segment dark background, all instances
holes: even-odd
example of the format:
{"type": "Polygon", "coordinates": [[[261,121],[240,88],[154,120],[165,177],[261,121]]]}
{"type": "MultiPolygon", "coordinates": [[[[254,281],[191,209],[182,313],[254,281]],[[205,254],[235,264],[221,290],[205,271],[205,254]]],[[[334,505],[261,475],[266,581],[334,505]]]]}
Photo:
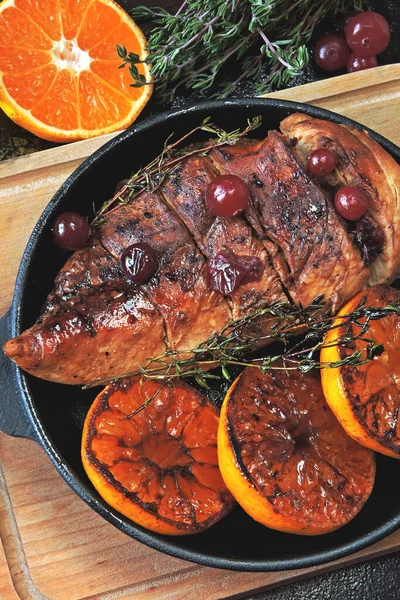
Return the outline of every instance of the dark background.
{"type": "MultiPolygon", "coordinates": [[[[400,552],[390,556],[377,559],[282,587],[271,591],[249,596],[247,600],[396,600],[400,598],[400,552]]],[[[35,151],[52,147],[56,144],[40,139],[14,124],[1,111],[0,116],[0,160],[23,155],[35,151]]],[[[392,39],[389,49],[379,57],[379,65],[400,62],[400,0],[395,0],[368,2],[368,7],[386,16],[392,29],[392,39]]],[[[181,0],[164,0],[154,1],[120,0],[120,3],[126,10],[139,3],[163,5],[171,10],[176,10],[181,4],[181,0]]],[[[302,77],[293,82],[294,86],[321,78],[322,74],[310,66],[302,77]]],[[[197,94],[180,95],[173,104],[180,105],[208,97],[197,94]]],[[[139,119],[143,119],[163,109],[151,100],[139,119]]],[[[324,21],[316,33],[316,38],[319,34],[336,30],[337,23],[324,21]]],[[[237,96],[251,96],[255,94],[252,85],[244,84],[237,89],[237,96]]],[[[238,68],[234,60],[225,73],[225,77],[236,76],[235,72],[238,68]]]]}

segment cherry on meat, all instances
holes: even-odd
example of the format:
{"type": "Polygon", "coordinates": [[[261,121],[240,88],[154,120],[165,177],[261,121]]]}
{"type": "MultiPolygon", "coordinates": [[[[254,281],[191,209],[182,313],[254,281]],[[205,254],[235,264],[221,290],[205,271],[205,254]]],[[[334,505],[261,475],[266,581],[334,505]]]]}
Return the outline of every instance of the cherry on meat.
{"type": "Polygon", "coordinates": [[[329,150],[325,148],[319,148],[312,152],[308,158],[307,163],[307,169],[310,174],[317,177],[322,177],[327,174],[331,173],[334,169],[337,163],[337,159],[334,153],[329,150]]]}
{"type": "Polygon", "coordinates": [[[130,279],[136,283],[145,283],[152,277],[157,269],[158,263],[157,257],[155,251],[149,244],[143,242],[130,245],[123,252],[120,259],[122,269],[130,279]]]}
{"type": "Polygon", "coordinates": [[[243,284],[260,280],[263,270],[263,265],[259,257],[243,255],[238,255],[229,251],[225,251],[216,255],[208,264],[207,281],[209,288],[225,296],[234,292],[243,284]]]}
{"type": "Polygon", "coordinates": [[[74,251],[84,246],[90,235],[90,229],[87,218],[79,213],[71,211],[68,211],[60,214],[55,220],[53,226],[53,238],[56,245],[63,250],[74,251]]]}
{"type": "Polygon", "coordinates": [[[337,191],[334,200],[335,207],[339,214],[344,218],[351,221],[357,221],[363,217],[368,210],[368,201],[364,193],[356,187],[350,186],[345,186],[337,191]]]}
{"type": "Polygon", "coordinates": [[[250,197],[249,189],[246,183],[239,177],[235,175],[223,175],[215,178],[208,186],[206,193],[206,199],[207,205],[211,213],[220,217],[231,217],[238,214],[247,207],[250,197]]]}

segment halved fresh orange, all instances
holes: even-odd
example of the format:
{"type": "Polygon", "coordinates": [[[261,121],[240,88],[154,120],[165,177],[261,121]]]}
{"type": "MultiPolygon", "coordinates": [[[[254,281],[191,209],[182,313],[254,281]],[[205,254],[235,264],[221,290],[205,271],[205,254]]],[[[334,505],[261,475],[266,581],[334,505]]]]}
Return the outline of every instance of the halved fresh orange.
{"type": "MultiPolygon", "coordinates": [[[[357,366],[347,365],[331,369],[323,369],[321,373],[323,390],[328,404],[347,433],[361,444],[376,451],[400,459],[400,317],[393,314],[377,320],[371,320],[369,329],[364,336],[384,345],[384,352],[363,365],[357,366]]],[[[322,349],[321,354],[321,362],[333,362],[341,360],[358,349],[366,356],[367,344],[363,341],[357,340],[349,347],[334,345],[337,339],[347,332],[348,325],[343,325],[343,319],[337,318],[325,339],[325,343],[333,346],[322,349]]],[[[364,300],[367,306],[380,307],[391,305],[400,299],[400,292],[392,287],[380,285],[372,287],[360,293],[342,308],[338,316],[349,314],[364,300]]],[[[366,319],[360,319],[360,325],[350,325],[351,334],[361,334],[361,325],[366,319]]]]}
{"type": "Polygon", "coordinates": [[[375,462],[373,453],[355,442],[345,433],[325,402],[318,374],[303,375],[296,371],[270,371],[264,374],[253,368],[246,368],[228,391],[222,407],[218,432],[218,454],[220,470],[226,485],[242,508],[255,520],[270,528],[290,533],[312,535],[328,533],[346,524],[358,514],[372,491],[375,475],[375,462]]]}
{"type": "Polygon", "coordinates": [[[152,381],[134,381],[129,379],[108,386],[97,396],[86,417],[82,440],[82,459],[87,475],[99,493],[108,504],[135,522],[158,533],[174,535],[193,534],[204,530],[217,522],[230,511],[233,501],[221,477],[218,466],[217,445],[218,410],[208,399],[193,388],[183,383],[168,386],[152,381]],[[142,410],[131,416],[146,400],[150,400],[142,410]]]}
{"type": "MultiPolygon", "coordinates": [[[[125,45],[128,51],[137,54],[143,59],[146,55],[144,35],[131,18],[112,0],[4,0],[0,5],[0,106],[13,121],[40,137],[55,141],[71,141],[95,136],[126,128],[135,120],[149,99],[152,91],[152,84],[137,89],[130,86],[133,82],[127,68],[118,69],[122,61],[117,55],[116,44],[125,45]]],[[[149,66],[140,64],[137,69],[150,81],[149,66]]]]}

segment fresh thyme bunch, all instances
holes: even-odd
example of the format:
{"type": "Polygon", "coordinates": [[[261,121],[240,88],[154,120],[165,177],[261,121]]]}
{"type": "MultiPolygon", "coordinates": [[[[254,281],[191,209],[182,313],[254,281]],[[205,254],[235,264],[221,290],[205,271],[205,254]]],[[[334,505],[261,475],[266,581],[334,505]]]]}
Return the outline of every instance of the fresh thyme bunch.
{"type": "MultiPolygon", "coordinates": [[[[239,77],[234,81],[220,86],[214,97],[231,96],[241,80],[250,79],[256,82],[256,93],[261,94],[286,85],[293,77],[297,76],[310,60],[307,45],[317,24],[323,18],[352,9],[361,10],[362,0],[185,0],[174,16],[164,9],[140,6],[129,11],[132,17],[138,20],[151,19],[155,25],[148,39],[149,54],[145,62],[150,64],[158,98],[165,103],[171,102],[180,87],[195,90],[207,90],[212,87],[223,65],[230,59],[240,62],[239,77]],[[265,66],[270,73],[264,78],[265,66]]],[[[127,65],[134,80],[133,87],[139,87],[149,84],[136,68],[141,61],[138,56],[122,46],[117,46],[117,51],[122,61],[121,68],[127,65]]]]}

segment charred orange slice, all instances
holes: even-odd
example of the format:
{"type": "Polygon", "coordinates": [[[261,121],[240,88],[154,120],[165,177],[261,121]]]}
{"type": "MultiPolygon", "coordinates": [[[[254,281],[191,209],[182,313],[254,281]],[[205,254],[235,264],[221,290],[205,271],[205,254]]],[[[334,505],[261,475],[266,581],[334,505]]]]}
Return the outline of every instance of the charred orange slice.
{"type": "MultiPolygon", "coordinates": [[[[400,459],[400,317],[393,314],[377,320],[371,320],[369,328],[365,336],[384,346],[384,352],[369,362],[359,366],[347,365],[331,369],[323,369],[321,373],[323,390],[328,404],[347,433],[361,444],[376,451],[400,459]]],[[[343,359],[350,353],[359,350],[366,356],[367,344],[361,340],[356,340],[350,348],[334,345],[336,340],[344,335],[348,326],[343,324],[343,319],[337,318],[325,339],[325,343],[332,346],[321,350],[321,361],[335,361],[343,359]]],[[[356,296],[339,312],[338,316],[352,313],[363,299],[368,307],[381,307],[400,301],[400,292],[387,286],[375,286],[364,291],[356,296]]],[[[356,335],[361,333],[361,325],[366,319],[360,319],[360,325],[351,325],[351,334],[356,335]]]]}
{"type": "Polygon", "coordinates": [[[84,426],[82,442],[82,459],[87,475],[98,492],[108,504],[136,523],[160,534],[181,535],[201,532],[217,522],[231,510],[233,500],[222,479],[218,468],[217,443],[218,411],[210,401],[194,389],[183,383],[170,387],[151,381],[142,382],[124,381],[107,386],[96,398],[87,415],[84,426]],[[147,401],[147,406],[134,414],[147,401]]]}
{"type": "Polygon", "coordinates": [[[270,528],[295,534],[314,535],[331,532],[348,523],[360,511],[372,491],[375,475],[375,462],[373,453],[356,443],[345,433],[325,402],[318,376],[311,374],[303,375],[296,371],[272,371],[264,374],[253,368],[246,368],[228,391],[222,407],[218,435],[218,453],[220,470],[226,485],[242,508],[255,520],[270,528]]]}

